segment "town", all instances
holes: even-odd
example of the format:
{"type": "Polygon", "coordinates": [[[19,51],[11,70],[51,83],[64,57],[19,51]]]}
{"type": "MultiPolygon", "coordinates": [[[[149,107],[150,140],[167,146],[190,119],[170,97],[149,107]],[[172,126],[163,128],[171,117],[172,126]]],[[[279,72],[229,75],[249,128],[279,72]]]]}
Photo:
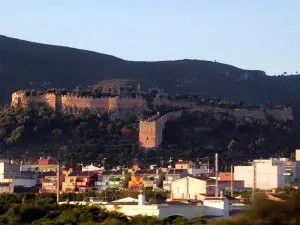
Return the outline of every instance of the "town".
{"type": "Polygon", "coordinates": [[[156,165],[146,166],[136,163],[131,168],[120,165],[110,170],[105,168],[105,164],[99,166],[93,165],[85,166],[71,163],[61,164],[49,157],[37,159],[36,164],[28,165],[2,160],[0,164],[0,193],[29,192],[58,194],[58,204],[87,204],[104,206],[109,210],[113,210],[116,204],[121,206],[121,212],[131,216],[142,214],[151,216],[155,215],[162,219],[172,215],[180,215],[190,219],[198,217],[210,216],[210,218],[228,218],[248,207],[246,202],[232,193],[241,193],[247,191],[252,194],[252,199],[256,191],[264,191],[271,196],[277,190],[286,186],[298,186],[300,177],[300,150],[296,150],[295,159],[283,158],[259,159],[253,161],[244,166],[233,166],[231,172],[223,172],[218,170],[218,153],[215,157],[215,165],[211,166],[202,162],[198,163],[188,160],[181,160],[174,162],[170,159],[166,168],[156,165]],[[63,193],[90,193],[97,193],[116,192],[124,192],[129,195],[123,199],[106,199],[106,195],[100,199],[92,198],[79,202],[63,202],[59,201],[59,195],[63,193]],[[147,191],[167,193],[168,197],[163,201],[157,202],[157,198],[151,203],[146,201],[146,196],[147,191]],[[138,193],[138,199],[130,197],[132,193],[138,193]],[[172,207],[167,210],[159,207],[172,207]]]}
{"type": "MultiPolygon", "coordinates": [[[[228,218],[238,216],[251,205],[257,193],[265,193],[269,199],[276,199],[275,193],[286,187],[298,187],[300,178],[300,150],[296,150],[290,157],[276,157],[260,159],[246,160],[235,162],[232,152],[236,147],[237,143],[234,139],[228,146],[232,158],[224,162],[223,155],[217,152],[197,158],[174,158],[167,154],[154,164],[150,164],[143,160],[133,159],[131,163],[117,164],[107,163],[107,158],[102,155],[101,161],[94,160],[90,164],[76,162],[76,157],[69,160],[63,160],[54,154],[33,159],[3,159],[0,163],[0,193],[23,193],[52,194],[56,195],[58,204],[75,204],[104,207],[109,211],[114,211],[118,205],[118,211],[128,216],[144,215],[165,219],[171,216],[181,216],[189,219],[200,218],[205,218],[209,221],[219,218],[228,218]],[[231,162],[230,171],[226,166],[231,162]],[[75,194],[83,199],[74,198],[75,194]]],[[[212,99],[208,100],[202,99],[195,95],[170,97],[160,89],[151,89],[146,92],[141,91],[139,84],[136,89],[130,86],[122,87],[78,87],[70,93],[61,89],[49,89],[44,91],[28,90],[13,92],[11,105],[8,109],[42,113],[41,109],[66,116],[96,115],[101,119],[106,112],[110,121],[126,121],[131,118],[133,124],[137,124],[137,139],[138,147],[137,151],[145,155],[158,151],[165,142],[165,131],[172,121],[179,121],[191,118],[210,118],[221,124],[221,120],[231,121],[235,124],[258,125],[263,127],[275,124],[290,124],[293,120],[292,108],[286,107],[267,108],[262,106],[250,106],[212,99]]],[[[256,143],[258,149],[261,138],[256,143]]]]}

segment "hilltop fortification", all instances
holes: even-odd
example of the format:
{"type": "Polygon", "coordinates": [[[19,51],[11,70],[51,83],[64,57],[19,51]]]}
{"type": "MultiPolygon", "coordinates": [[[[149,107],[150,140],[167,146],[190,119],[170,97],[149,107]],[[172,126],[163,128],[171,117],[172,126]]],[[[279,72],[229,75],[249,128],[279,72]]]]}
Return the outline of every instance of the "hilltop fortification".
{"type": "Polygon", "coordinates": [[[144,109],[148,106],[144,99],[139,97],[135,98],[104,97],[99,98],[87,97],[79,97],[71,95],[65,95],[45,94],[33,96],[26,96],[23,91],[17,91],[12,94],[12,99],[11,106],[15,107],[17,106],[25,108],[33,108],[39,105],[45,104],[57,111],[73,114],[77,113],[83,109],[87,108],[94,111],[110,111],[116,109],[127,109],[137,107],[144,109]]]}
{"type": "Polygon", "coordinates": [[[246,119],[249,119],[266,123],[268,122],[268,118],[271,118],[277,121],[281,121],[285,122],[294,120],[292,108],[288,107],[275,108],[271,109],[265,108],[266,109],[258,108],[249,109],[247,108],[239,108],[233,109],[223,108],[215,106],[205,105],[197,105],[196,102],[185,100],[174,100],[172,101],[165,98],[157,97],[153,99],[153,104],[156,106],[166,105],[174,107],[184,108],[191,112],[206,112],[212,113],[215,115],[222,113],[225,113],[234,116],[238,121],[246,119]]]}

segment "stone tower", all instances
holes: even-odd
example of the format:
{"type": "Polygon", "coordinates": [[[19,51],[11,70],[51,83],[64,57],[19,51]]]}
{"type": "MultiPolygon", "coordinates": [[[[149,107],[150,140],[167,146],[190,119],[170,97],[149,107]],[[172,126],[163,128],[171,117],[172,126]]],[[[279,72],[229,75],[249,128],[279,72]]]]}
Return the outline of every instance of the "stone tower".
{"type": "Polygon", "coordinates": [[[161,128],[159,119],[160,117],[159,112],[158,114],[146,120],[141,120],[139,124],[139,142],[141,147],[146,148],[154,148],[159,146],[162,142],[162,130],[161,128]]]}

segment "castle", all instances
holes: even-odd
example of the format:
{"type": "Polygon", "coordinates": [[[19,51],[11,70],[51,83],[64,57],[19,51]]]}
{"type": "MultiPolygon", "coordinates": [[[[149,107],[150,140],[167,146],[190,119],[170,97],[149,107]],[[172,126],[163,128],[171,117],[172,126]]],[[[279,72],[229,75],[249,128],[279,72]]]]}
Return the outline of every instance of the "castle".
{"type": "Polygon", "coordinates": [[[145,100],[139,97],[135,98],[104,97],[99,98],[87,97],[79,97],[71,95],[65,95],[45,94],[33,96],[26,96],[23,91],[17,91],[12,94],[12,99],[11,106],[15,107],[17,106],[25,108],[33,108],[39,105],[45,104],[57,111],[71,114],[75,114],[86,108],[96,112],[107,111],[111,111],[117,109],[130,109],[136,107],[143,109],[147,109],[147,104],[145,100]]]}
{"type": "MultiPolygon", "coordinates": [[[[32,96],[32,95],[27,96],[23,91],[17,91],[12,94],[12,99],[11,106],[15,107],[32,108],[45,104],[52,108],[56,111],[68,114],[76,114],[87,108],[94,112],[113,111],[118,109],[123,110],[135,108],[139,109],[140,112],[147,109],[147,101],[141,97],[131,98],[109,97],[94,98],[92,97],[79,97],[71,95],[65,95],[45,94],[32,96]]],[[[267,117],[271,117],[275,120],[285,122],[293,119],[292,108],[268,109],[247,109],[243,108],[237,109],[230,109],[205,105],[198,105],[194,102],[188,101],[172,101],[162,98],[157,97],[153,99],[153,106],[168,105],[174,107],[184,108],[187,112],[206,113],[211,113],[215,116],[224,113],[234,116],[238,122],[247,119],[268,123],[267,117]]],[[[148,149],[159,147],[163,140],[162,134],[167,121],[179,118],[183,115],[181,110],[168,113],[162,116],[159,113],[145,120],[140,120],[139,125],[139,142],[141,147],[148,149]]]]}

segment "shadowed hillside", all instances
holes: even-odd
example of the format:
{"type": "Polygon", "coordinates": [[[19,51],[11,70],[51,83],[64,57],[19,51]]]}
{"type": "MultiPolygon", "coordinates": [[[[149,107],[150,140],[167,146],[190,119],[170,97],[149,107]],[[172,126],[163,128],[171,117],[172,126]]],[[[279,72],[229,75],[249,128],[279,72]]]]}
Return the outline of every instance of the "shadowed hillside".
{"type": "Polygon", "coordinates": [[[127,79],[135,83],[140,83],[143,90],[152,87],[161,87],[171,94],[196,92],[205,96],[213,96],[236,101],[243,101],[251,103],[276,104],[284,104],[291,105],[297,112],[300,99],[298,92],[300,85],[300,76],[271,77],[265,75],[263,71],[244,70],[228,65],[210,61],[190,60],[185,60],[154,62],[138,62],[126,61],[116,57],[88,51],[64,47],[41,44],[0,36],[0,88],[1,92],[0,99],[0,104],[5,104],[10,102],[12,92],[21,88],[62,87],[70,89],[80,84],[89,85],[98,83],[102,80],[113,79],[127,79]]]}

